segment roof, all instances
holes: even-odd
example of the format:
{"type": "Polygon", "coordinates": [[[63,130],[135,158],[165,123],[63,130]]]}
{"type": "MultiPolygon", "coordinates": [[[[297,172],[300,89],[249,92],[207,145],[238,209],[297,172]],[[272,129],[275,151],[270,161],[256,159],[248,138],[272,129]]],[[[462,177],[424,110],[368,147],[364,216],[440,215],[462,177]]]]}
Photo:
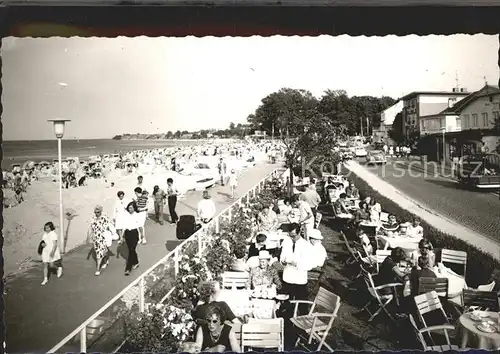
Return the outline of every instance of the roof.
{"type": "Polygon", "coordinates": [[[451,107],[447,108],[438,115],[449,114],[458,114],[466,107],[477,99],[483,97],[495,94],[500,94],[500,90],[498,87],[490,85],[485,85],[483,88],[475,92],[471,93],[451,107]]]}
{"type": "Polygon", "coordinates": [[[414,91],[400,98],[402,100],[407,100],[413,97],[415,97],[421,95],[431,95],[440,96],[445,95],[445,96],[449,95],[454,96],[459,96],[461,95],[466,96],[470,94],[469,92],[463,92],[443,91],[414,91]]]}

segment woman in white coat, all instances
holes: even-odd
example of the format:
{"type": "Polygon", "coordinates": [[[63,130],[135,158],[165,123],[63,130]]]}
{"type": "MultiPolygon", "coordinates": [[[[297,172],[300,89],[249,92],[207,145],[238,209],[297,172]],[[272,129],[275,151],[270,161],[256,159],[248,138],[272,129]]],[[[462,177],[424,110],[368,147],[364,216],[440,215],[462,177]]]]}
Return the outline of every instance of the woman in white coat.
{"type": "Polygon", "coordinates": [[[116,231],[120,239],[123,237],[124,224],[128,214],[126,210],[127,204],[128,204],[124,197],[125,193],[122,191],[117,192],[117,200],[116,200],[113,212],[113,218],[116,231]]]}
{"type": "Polygon", "coordinates": [[[55,232],[55,225],[51,222],[47,222],[44,226],[44,233],[42,239],[41,245],[40,245],[43,249],[41,253],[41,256],[43,264],[43,272],[44,278],[41,284],[43,286],[47,284],[48,280],[49,268],[51,264],[55,265],[57,268],[57,277],[61,277],[63,272],[61,255],[58,240],[58,236],[55,232]]]}

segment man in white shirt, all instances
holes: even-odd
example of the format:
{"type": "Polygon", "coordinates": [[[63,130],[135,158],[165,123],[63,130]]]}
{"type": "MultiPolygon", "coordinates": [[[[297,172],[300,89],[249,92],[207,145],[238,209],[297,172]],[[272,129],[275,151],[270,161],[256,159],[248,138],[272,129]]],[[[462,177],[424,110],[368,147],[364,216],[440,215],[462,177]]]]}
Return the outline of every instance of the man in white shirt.
{"type": "MultiPolygon", "coordinates": [[[[310,258],[312,250],[311,244],[301,237],[300,233],[301,229],[300,225],[295,223],[290,225],[289,238],[285,239],[282,246],[282,251],[280,257],[280,262],[284,265],[283,278],[283,291],[290,296],[290,300],[307,300],[308,296],[307,284],[308,278],[308,271],[312,268],[310,258]]],[[[303,312],[301,308],[299,307],[299,311],[303,312]]]]}
{"type": "Polygon", "coordinates": [[[309,236],[309,240],[311,244],[311,268],[322,268],[327,258],[327,254],[326,250],[322,244],[323,237],[320,230],[314,228],[309,236]]]}
{"type": "Polygon", "coordinates": [[[310,207],[312,211],[314,218],[316,217],[317,212],[317,208],[321,201],[321,196],[317,193],[316,188],[316,184],[312,181],[307,188],[305,192],[301,193],[299,199],[306,202],[310,207]]]}
{"type": "Polygon", "coordinates": [[[203,198],[198,204],[197,212],[198,216],[203,223],[207,223],[211,221],[215,215],[216,211],[216,207],[215,203],[211,200],[211,196],[207,190],[203,191],[203,198]]]}
{"type": "Polygon", "coordinates": [[[305,239],[308,240],[308,235],[314,228],[315,218],[310,206],[305,201],[299,200],[299,195],[294,195],[292,198],[292,203],[293,207],[298,209],[300,214],[298,222],[305,230],[305,239]]]}

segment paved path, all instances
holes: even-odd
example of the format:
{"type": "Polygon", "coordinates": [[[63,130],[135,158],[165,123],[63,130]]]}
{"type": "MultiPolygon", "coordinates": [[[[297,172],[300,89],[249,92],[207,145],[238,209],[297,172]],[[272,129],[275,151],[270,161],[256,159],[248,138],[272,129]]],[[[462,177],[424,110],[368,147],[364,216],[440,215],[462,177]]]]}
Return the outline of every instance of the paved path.
{"type": "Polygon", "coordinates": [[[482,228],[486,229],[499,227],[498,214],[500,203],[499,198],[489,194],[474,194],[475,192],[457,189],[442,185],[443,181],[420,177],[405,175],[391,165],[384,167],[372,168],[368,169],[354,161],[345,166],[358,176],[369,183],[372,188],[438,229],[449,234],[466,241],[491,254],[498,259],[500,255],[499,248],[500,241],[497,234],[484,235],[472,229],[468,224],[471,220],[481,225],[489,223],[482,228]],[[466,195],[461,193],[471,193],[466,195]]]}
{"type": "MultiPolygon", "coordinates": [[[[146,270],[163,257],[179,243],[176,239],[174,226],[167,224],[161,226],[148,219],[146,228],[148,244],[137,246],[141,267],[127,278],[123,274],[125,265],[123,259],[112,259],[108,268],[103,271],[99,277],[94,276],[95,266],[93,260],[87,260],[88,247],[82,246],[64,256],[65,275],[57,280],[54,276],[46,286],[41,287],[42,274],[41,267],[34,268],[10,280],[7,285],[8,293],[4,298],[6,302],[5,321],[7,328],[7,351],[11,353],[46,352],[54,346],[140,275],[140,270],[146,270]]],[[[245,171],[240,178],[236,195],[241,196],[278,166],[264,163],[245,171]]],[[[187,196],[178,202],[177,211],[179,215],[196,214],[196,207],[201,197],[201,192],[189,192],[187,196]]],[[[216,186],[211,188],[211,195],[217,206],[217,211],[221,212],[234,201],[229,198],[228,187],[216,186]]],[[[115,245],[111,248],[116,251],[115,245]]]]}

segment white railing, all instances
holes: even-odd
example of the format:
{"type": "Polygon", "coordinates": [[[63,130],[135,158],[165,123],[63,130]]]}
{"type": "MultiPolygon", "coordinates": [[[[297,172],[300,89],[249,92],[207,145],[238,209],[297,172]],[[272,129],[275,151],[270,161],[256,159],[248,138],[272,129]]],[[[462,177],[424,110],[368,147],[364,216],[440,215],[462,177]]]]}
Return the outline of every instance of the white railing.
{"type": "MultiPolygon", "coordinates": [[[[155,275],[155,271],[159,270],[160,276],[168,277],[169,261],[173,262],[173,276],[172,283],[174,282],[179,270],[179,260],[182,256],[186,246],[192,245],[193,242],[197,242],[198,253],[201,257],[203,250],[207,247],[208,239],[207,235],[219,232],[220,223],[223,218],[231,220],[232,209],[236,206],[240,206],[251,198],[260,193],[266,182],[278,173],[279,169],[276,169],[261,180],[246,193],[214,218],[211,222],[206,224],[191,236],[180,244],[173,250],[134,280],[124,289],[98,310],[77,328],[69,334],[56,345],[47,353],[57,353],[63,346],[68,345],[75,340],[79,342],[80,353],[86,353],[88,348],[87,341],[90,337],[95,337],[101,338],[105,333],[104,324],[113,319],[115,308],[128,303],[138,303],[139,312],[145,312],[147,291],[154,287],[156,283],[155,275]],[[148,288],[147,281],[148,277],[153,277],[153,283],[150,289],[148,288]],[[162,266],[166,266],[166,269],[158,269],[162,266]],[[132,293],[132,300],[130,300],[130,293],[132,293]],[[99,318],[104,316],[105,320],[99,318]]],[[[173,291],[174,285],[170,289],[158,302],[164,302],[173,291]]]]}

